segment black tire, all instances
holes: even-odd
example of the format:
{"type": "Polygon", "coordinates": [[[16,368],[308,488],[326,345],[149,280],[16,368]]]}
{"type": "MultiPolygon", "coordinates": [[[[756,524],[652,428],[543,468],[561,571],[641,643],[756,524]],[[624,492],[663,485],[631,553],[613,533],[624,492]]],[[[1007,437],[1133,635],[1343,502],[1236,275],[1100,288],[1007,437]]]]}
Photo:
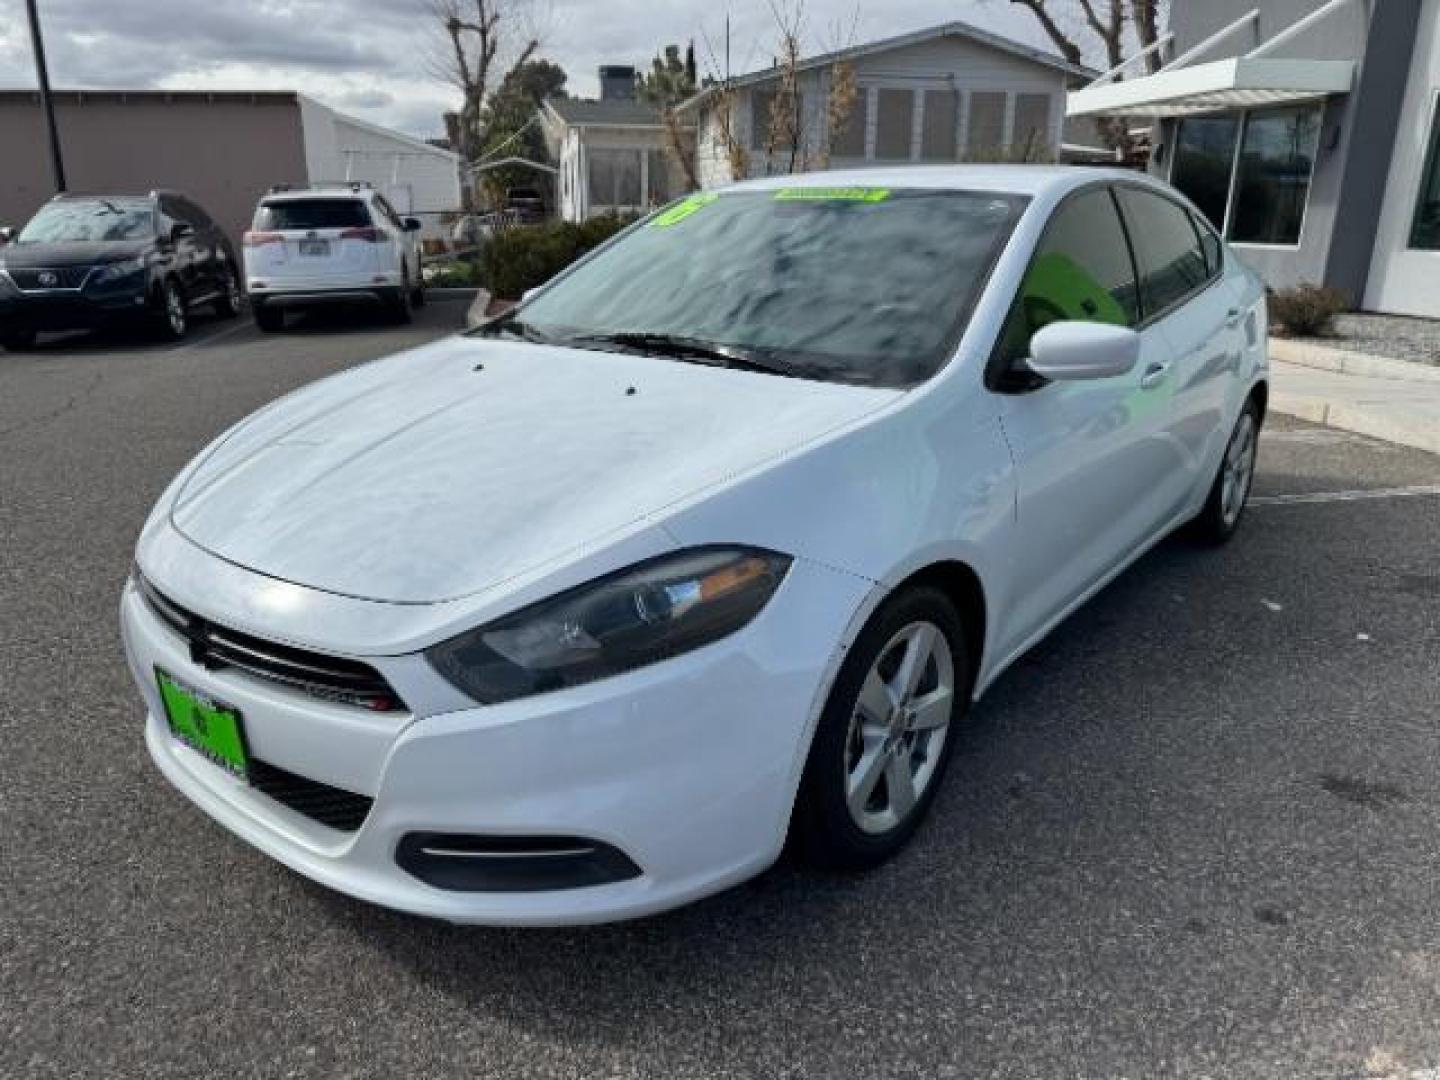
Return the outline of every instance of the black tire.
{"type": "Polygon", "coordinates": [[[391,322],[397,325],[407,325],[413,321],[412,291],[407,270],[400,288],[390,301],[389,313],[391,322]]]}
{"type": "Polygon", "coordinates": [[[6,351],[17,352],[29,350],[35,346],[36,334],[32,331],[11,331],[0,332],[0,344],[6,351]]]}
{"type": "Polygon", "coordinates": [[[189,324],[188,308],[184,295],[177,282],[172,279],[165,279],[157,289],[154,300],[155,309],[152,315],[155,334],[160,340],[173,342],[182,340],[187,335],[189,324]]]}
{"type": "Polygon", "coordinates": [[[251,307],[255,325],[263,332],[272,333],[283,330],[285,323],[285,314],[283,309],[269,305],[256,304],[251,307]]]}
{"type": "Polygon", "coordinates": [[[222,273],[221,293],[213,305],[214,314],[221,319],[234,319],[240,315],[243,304],[243,298],[239,278],[233,264],[226,263],[222,273]]]}
{"type": "Polygon", "coordinates": [[[417,270],[414,288],[411,294],[411,303],[413,308],[417,310],[424,307],[426,302],[426,295],[423,274],[417,264],[417,270]]]}
{"type": "MultiPolygon", "coordinates": [[[[934,587],[920,586],[903,590],[886,601],[870,619],[843,662],[818,725],[804,771],[791,824],[790,838],[796,854],[811,864],[831,869],[854,870],[875,866],[898,852],[918,827],[943,782],[960,721],[966,712],[970,690],[970,668],[963,624],[951,600],[934,587]],[[897,634],[916,623],[933,625],[948,645],[953,689],[944,735],[931,776],[909,809],[884,831],[867,831],[856,819],[846,796],[852,772],[864,758],[860,695],[873,667],[879,672],[899,645],[892,644],[897,634]]],[[[888,774],[875,785],[869,798],[879,798],[880,784],[889,785],[888,774]]],[[[931,670],[939,677],[939,670],[929,666],[921,676],[923,688],[931,670]]],[[[906,760],[928,762],[928,756],[906,760]]]]}
{"type": "Polygon", "coordinates": [[[1204,507],[1190,523],[1190,533],[1203,542],[1218,545],[1230,541],[1243,519],[1246,500],[1253,482],[1257,445],[1263,417],[1257,401],[1252,397],[1247,402],[1230,434],[1204,507]],[[1241,453],[1248,454],[1248,465],[1238,477],[1232,475],[1232,453],[1237,450],[1237,440],[1244,439],[1248,424],[1249,446],[1241,453]],[[1236,481],[1240,484],[1237,503],[1233,485],[1236,481]]]}

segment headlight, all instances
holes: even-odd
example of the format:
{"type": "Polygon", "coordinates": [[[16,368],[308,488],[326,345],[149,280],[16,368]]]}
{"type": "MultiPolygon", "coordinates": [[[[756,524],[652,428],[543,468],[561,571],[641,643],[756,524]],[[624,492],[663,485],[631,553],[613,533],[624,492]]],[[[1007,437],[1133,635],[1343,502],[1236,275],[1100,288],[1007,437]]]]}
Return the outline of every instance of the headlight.
{"type": "Polygon", "coordinates": [[[139,273],[145,269],[146,263],[144,257],[135,257],[111,263],[101,268],[96,274],[94,280],[96,284],[104,284],[124,279],[139,273]]]}
{"type": "Polygon", "coordinates": [[[575,589],[432,647],[426,654],[432,665],[452,684],[480,703],[491,704],[593,681],[681,654],[730,635],[752,620],[778,588],[792,562],[789,557],[764,550],[731,547],[694,549],[653,560],[575,589]]]}

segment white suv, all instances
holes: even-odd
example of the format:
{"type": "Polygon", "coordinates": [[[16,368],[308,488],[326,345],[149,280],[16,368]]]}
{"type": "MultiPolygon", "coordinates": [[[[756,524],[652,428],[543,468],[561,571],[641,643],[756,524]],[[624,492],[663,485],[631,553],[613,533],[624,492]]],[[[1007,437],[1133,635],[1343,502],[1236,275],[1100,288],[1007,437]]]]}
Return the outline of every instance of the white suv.
{"type": "Polygon", "coordinates": [[[286,311],[327,303],[363,301],[383,304],[396,322],[408,322],[424,298],[417,234],[422,225],[414,218],[401,218],[383,196],[363,183],[298,188],[274,187],[258,204],[252,229],[243,235],[245,275],[255,321],[263,331],[282,329],[286,311]]]}

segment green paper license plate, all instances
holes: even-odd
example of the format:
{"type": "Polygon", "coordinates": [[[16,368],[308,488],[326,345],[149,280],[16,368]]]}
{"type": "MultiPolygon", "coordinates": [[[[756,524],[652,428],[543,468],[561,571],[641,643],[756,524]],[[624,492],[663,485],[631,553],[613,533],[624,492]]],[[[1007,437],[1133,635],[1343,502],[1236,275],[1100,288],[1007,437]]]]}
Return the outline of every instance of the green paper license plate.
{"type": "Polygon", "coordinates": [[[173,735],[220,767],[243,779],[247,776],[248,763],[241,716],[237,709],[219,702],[187,686],[157,667],[156,675],[169,726],[173,735]]]}

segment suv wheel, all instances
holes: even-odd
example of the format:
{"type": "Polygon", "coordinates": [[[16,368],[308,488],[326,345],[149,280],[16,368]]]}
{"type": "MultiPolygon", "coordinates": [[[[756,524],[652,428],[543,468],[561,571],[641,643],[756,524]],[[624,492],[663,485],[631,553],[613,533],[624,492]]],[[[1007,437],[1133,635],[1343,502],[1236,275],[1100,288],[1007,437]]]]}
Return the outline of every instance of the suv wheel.
{"type": "Polygon", "coordinates": [[[155,314],[155,323],[158,334],[163,340],[177,341],[184,338],[188,329],[188,314],[184,297],[177,284],[172,280],[167,280],[162,283],[157,297],[158,305],[155,314]]]}
{"type": "Polygon", "coordinates": [[[792,836],[800,853],[817,865],[841,869],[862,869],[887,859],[903,846],[919,824],[941,784],[953,745],[951,729],[967,709],[969,671],[963,627],[952,601],[937,589],[917,586],[894,595],[871,618],[842,665],[815,733],[792,820],[792,836]]]}
{"type": "Polygon", "coordinates": [[[214,303],[215,314],[220,318],[229,319],[237,317],[241,311],[243,300],[239,279],[234,267],[227,263],[223,269],[220,295],[214,303]]]}
{"type": "Polygon", "coordinates": [[[400,325],[409,324],[413,319],[413,295],[408,270],[404,272],[401,288],[391,301],[390,315],[393,322],[400,325]]]}

